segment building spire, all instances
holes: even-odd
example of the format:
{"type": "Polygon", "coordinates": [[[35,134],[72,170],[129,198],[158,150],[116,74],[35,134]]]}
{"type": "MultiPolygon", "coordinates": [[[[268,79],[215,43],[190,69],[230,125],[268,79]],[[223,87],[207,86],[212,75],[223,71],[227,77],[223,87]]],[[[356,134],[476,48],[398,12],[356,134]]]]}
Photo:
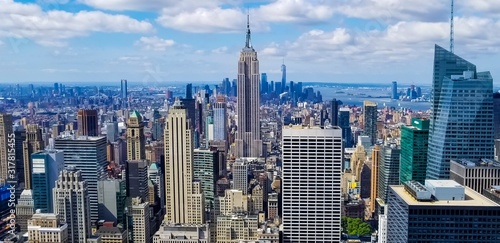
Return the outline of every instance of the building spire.
{"type": "Polygon", "coordinates": [[[247,13],[247,30],[246,39],[246,43],[245,47],[247,48],[251,48],[251,34],[249,20],[249,13],[247,13]]]}

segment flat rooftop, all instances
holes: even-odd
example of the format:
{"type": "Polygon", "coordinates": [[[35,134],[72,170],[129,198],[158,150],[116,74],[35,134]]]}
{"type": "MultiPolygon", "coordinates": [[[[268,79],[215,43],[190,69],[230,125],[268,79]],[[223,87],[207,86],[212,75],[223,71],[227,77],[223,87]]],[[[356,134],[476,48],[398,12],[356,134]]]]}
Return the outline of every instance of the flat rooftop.
{"type": "Polygon", "coordinates": [[[490,159],[454,159],[456,160],[451,160],[450,163],[452,163],[454,162],[465,167],[469,167],[467,168],[474,167],[483,167],[500,168],[500,162],[490,159]]]}
{"type": "Polygon", "coordinates": [[[492,201],[475,191],[465,186],[465,200],[449,200],[451,201],[444,200],[428,202],[424,201],[418,201],[414,198],[405,190],[403,185],[394,185],[390,186],[408,205],[413,206],[472,206],[495,207],[500,207],[500,205],[492,201]]]}

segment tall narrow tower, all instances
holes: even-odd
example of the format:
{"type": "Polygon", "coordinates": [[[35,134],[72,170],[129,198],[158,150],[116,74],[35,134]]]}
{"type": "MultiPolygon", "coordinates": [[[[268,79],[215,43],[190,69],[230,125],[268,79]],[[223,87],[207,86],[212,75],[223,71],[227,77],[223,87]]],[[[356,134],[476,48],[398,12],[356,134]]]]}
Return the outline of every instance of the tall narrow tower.
{"type": "Polygon", "coordinates": [[[12,114],[0,113],[0,184],[6,183],[9,178],[9,174],[8,163],[9,152],[8,154],[9,146],[8,148],[9,141],[13,132],[12,121],[12,114]]]}
{"type": "Polygon", "coordinates": [[[236,140],[236,155],[239,157],[259,157],[262,153],[262,142],[260,132],[260,116],[259,112],[260,104],[260,86],[259,63],[256,52],[251,45],[251,34],[248,20],[247,24],[246,45],[241,51],[238,66],[237,102],[238,126],[238,130],[236,140]]]}
{"type": "Polygon", "coordinates": [[[181,102],[176,101],[169,111],[164,132],[165,146],[165,191],[166,211],[165,220],[172,223],[189,224],[199,224],[204,223],[204,206],[203,195],[200,188],[201,184],[193,182],[193,134],[188,112],[181,102]]]}
{"type": "Polygon", "coordinates": [[[454,0],[452,0],[451,5],[451,13],[450,30],[450,52],[453,53],[454,53],[454,0]]]}
{"type": "Polygon", "coordinates": [[[284,92],[286,89],[286,66],[284,62],[284,58],[283,60],[283,64],[281,65],[282,79],[282,84],[281,86],[282,88],[281,92],[284,92]]]}
{"type": "Polygon", "coordinates": [[[130,116],[127,123],[127,160],[141,160],[145,159],[145,143],[144,126],[142,118],[138,111],[134,111],[130,116]]]}
{"type": "Polygon", "coordinates": [[[23,149],[24,167],[25,189],[32,189],[32,173],[33,175],[32,166],[31,155],[44,149],[44,143],[42,139],[42,132],[38,125],[34,124],[28,124],[26,134],[26,139],[23,143],[23,149]]]}

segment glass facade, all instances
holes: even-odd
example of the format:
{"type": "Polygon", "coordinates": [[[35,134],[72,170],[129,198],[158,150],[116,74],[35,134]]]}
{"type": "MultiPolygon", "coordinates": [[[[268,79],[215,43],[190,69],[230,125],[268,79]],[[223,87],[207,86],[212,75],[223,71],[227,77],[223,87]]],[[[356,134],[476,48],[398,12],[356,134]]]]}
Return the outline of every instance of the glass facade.
{"type": "Polygon", "coordinates": [[[379,158],[380,165],[379,170],[379,198],[386,202],[390,184],[391,185],[399,185],[400,154],[401,150],[396,144],[388,144],[380,147],[379,158]]]}
{"type": "Polygon", "coordinates": [[[436,45],[435,56],[433,88],[432,92],[427,173],[427,179],[449,179],[449,164],[451,159],[471,159],[486,158],[493,159],[494,153],[493,108],[493,81],[490,72],[477,73],[474,65],[436,45]]]}
{"type": "Polygon", "coordinates": [[[408,181],[415,180],[423,184],[425,183],[426,176],[427,160],[428,142],[429,126],[430,120],[425,120],[413,118],[412,121],[412,126],[401,126],[401,154],[400,177],[400,183],[403,184],[408,181]]]}

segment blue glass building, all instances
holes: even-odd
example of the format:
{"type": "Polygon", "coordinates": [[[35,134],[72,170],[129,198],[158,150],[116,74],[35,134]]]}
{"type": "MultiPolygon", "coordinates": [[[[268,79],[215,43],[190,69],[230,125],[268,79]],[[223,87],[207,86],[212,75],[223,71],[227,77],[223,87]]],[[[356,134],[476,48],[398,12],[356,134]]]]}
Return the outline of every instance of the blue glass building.
{"type": "Polygon", "coordinates": [[[33,170],[32,179],[32,186],[34,205],[34,210],[40,209],[42,213],[53,213],[53,199],[52,190],[55,186],[55,183],[58,178],[59,174],[64,168],[64,155],[63,151],[51,150],[48,150],[35,153],[31,155],[33,170]]]}

